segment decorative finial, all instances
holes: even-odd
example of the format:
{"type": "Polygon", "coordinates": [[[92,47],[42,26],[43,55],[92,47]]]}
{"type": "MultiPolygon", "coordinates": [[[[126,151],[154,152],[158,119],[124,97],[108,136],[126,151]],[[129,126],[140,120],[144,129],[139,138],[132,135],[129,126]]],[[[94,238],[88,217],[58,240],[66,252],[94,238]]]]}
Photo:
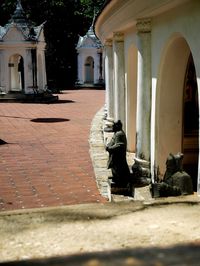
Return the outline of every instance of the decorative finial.
{"type": "Polygon", "coordinates": [[[10,21],[15,23],[22,24],[27,24],[27,22],[28,22],[24,11],[22,7],[21,2],[20,0],[17,0],[16,7],[16,8],[13,15],[12,16],[10,21]]]}

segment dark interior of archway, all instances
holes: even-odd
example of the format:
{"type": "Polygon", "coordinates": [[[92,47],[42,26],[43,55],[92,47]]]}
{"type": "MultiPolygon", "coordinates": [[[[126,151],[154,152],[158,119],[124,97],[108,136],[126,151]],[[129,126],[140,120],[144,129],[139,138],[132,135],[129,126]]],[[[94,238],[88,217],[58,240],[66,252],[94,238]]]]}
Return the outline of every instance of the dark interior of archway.
{"type": "Polygon", "coordinates": [[[22,90],[24,90],[24,61],[22,57],[20,56],[19,62],[18,65],[18,72],[20,73],[21,77],[22,86],[22,90]]]}
{"type": "Polygon", "coordinates": [[[199,146],[199,112],[198,93],[196,73],[193,58],[191,54],[190,55],[188,61],[185,77],[184,91],[183,108],[183,142],[184,164],[184,170],[190,174],[192,178],[194,191],[198,190],[197,189],[198,162],[199,146]]]}

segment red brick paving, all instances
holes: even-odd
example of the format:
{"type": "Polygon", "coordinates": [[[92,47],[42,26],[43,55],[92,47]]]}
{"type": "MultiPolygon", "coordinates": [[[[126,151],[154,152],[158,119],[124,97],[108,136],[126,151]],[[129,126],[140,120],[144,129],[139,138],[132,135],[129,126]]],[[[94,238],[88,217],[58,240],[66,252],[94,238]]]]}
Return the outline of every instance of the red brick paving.
{"type": "Polygon", "coordinates": [[[0,103],[0,138],[9,144],[0,145],[0,210],[12,210],[26,208],[33,208],[97,202],[105,202],[105,199],[101,197],[97,188],[89,152],[89,145],[88,141],[89,137],[91,122],[96,112],[103,106],[104,100],[104,91],[100,90],[69,90],[59,95],[60,103],[48,104],[12,103],[0,103]]]}

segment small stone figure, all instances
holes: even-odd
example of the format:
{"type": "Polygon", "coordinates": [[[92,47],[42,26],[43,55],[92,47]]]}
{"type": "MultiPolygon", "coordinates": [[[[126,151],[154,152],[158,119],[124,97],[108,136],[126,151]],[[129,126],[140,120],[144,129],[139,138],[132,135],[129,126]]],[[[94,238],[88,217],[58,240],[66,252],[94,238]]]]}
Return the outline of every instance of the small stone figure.
{"type": "Polygon", "coordinates": [[[113,130],[114,134],[110,142],[106,145],[106,149],[109,153],[108,165],[108,169],[111,169],[113,177],[112,176],[112,181],[117,185],[115,186],[123,187],[127,186],[129,184],[130,180],[130,172],[129,167],[127,163],[126,157],[127,143],[126,135],[122,129],[122,124],[120,120],[119,120],[113,124],[113,130]]]}
{"type": "Polygon", "coordinates": [[[137,187],[141,187],[148,186],[150,183],[150,174],[149,163],[144,161],[141,159],[135,158],[134,161],[134,163],[131,168],[132,169],[132,173],[131,174],[133,182],[136,188],[137,187]]]}
{"type": "Polygon", "coordinates": [[[176,196],[181,195],[188,195],[193,194],[193,189],[192,180],[190,176],[184,171],[183,170],[182,166],[183,158],[184,155],[181,153],[174,155],[170,153],[167,159],[166,164],[166,171],[163,178],[162,182],[154,184],[153,184],[152,188],[154,191],[154,197],[176,196]],[[155,187],[157,191],[155,193],[155,187]]]}

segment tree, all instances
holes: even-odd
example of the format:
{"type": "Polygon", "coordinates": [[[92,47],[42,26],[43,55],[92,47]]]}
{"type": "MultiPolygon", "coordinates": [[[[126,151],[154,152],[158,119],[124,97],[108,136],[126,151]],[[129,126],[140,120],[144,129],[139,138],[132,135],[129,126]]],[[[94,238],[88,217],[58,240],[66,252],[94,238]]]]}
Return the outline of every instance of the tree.
{"type": "MultiPolygon", "coordinates": [[[[97,13],[103,4],[103,0],[34,0],[36,1],[28,0],[21,0],[22,5],[26,13],[27,17],[37,25],[38,25],[46,21],[44,28],[45,39],[47,43],[46,52],[47,78],[49,87],[53,86],[61,88],[72,87],[76,80],[76,71],[77,67],[76,62],[76,48],[75,50],[79,35],[84,35],[87,31],[92,22],[94,12],[97,13]]],[[[15,10],[16,0],[0,0],[0,25],[5,25],[15,10]]]]}

